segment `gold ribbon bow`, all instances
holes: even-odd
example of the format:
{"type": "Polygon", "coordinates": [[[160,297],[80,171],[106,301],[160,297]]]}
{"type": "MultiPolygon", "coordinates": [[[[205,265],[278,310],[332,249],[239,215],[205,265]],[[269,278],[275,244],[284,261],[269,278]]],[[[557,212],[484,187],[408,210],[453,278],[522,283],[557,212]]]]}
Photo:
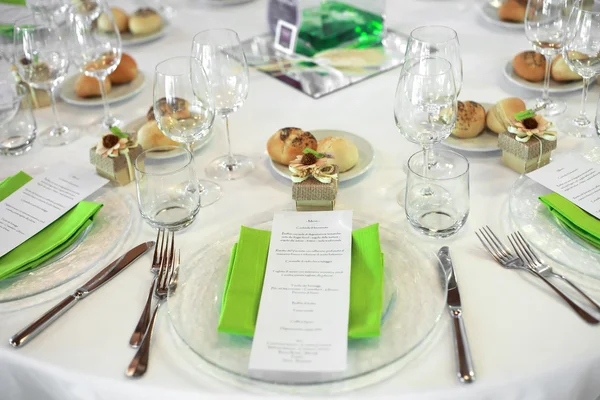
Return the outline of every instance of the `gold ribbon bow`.
{"type": "Polygon", "coordinates": [[[303,182],[311,176],[317,180],[322,183],[328,184],[333,180],[337,180],[338,177],[335,166],[328,164],[318,165],[314,164],[310,166],[304,166],[305,168],[296,167],[291,165],[289,166],[289,170],[293,173],[292,177],[292,181],[296,183],[303,182]]]}

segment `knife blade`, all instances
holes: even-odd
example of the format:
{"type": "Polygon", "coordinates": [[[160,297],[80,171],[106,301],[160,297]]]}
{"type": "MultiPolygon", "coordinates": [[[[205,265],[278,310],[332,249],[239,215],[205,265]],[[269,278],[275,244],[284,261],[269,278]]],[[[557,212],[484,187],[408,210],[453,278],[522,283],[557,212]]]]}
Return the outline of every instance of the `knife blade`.
{"type": "Polygon", "coordinates": [[[107,282],[113,278],[139,257],[145,253],[155,245],[155,241],[150,241],[138,245],[128,251],[104,268],[87,282],[79,288],[72,294],[64,299],[54,307],[40,317],[35,321],[17,333],[9,339],[9,343],[16,348],[20,347],[36,336],[57,319],[76,304],[80,300],[97,290],[107,282]]]}
{"type": "Polygon", "coordinates": [[[445,273],[448,284],[447,293],[447,303],[449,311],[453,321],[453,327],[455,342],[455,352],[458,370],[458,378],[461,383],[471,383],[476,379],[466,332],[462,315],[462,307],[460,295],[449,249],[446,245],[438,251],[438,257],[445,273]]]}

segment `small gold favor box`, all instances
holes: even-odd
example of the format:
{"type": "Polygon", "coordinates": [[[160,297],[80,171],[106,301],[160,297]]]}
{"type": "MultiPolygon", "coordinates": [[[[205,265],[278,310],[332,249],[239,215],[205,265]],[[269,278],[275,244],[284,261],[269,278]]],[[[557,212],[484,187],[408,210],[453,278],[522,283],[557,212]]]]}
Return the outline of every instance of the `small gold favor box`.
{"type": "Polygon", "coordinates": [[[550,141],[533,137],[526,142],[520,142],[515,139],[515,135],[508,132],[505,132],[499,135],[498,146],[502,151],[502,160],[503,164],[519,173],[527,173],[546,165],[550,162],[551,153],[557,146],[557,141],[550,141]]]}
{"type": "Polygon", "coordinates": [[[130,172],[126,156],[121,154],[116,157],[104,157],[96,153],[96,148],[95,146],[90,149],[90,162],[95,165],[97,173],[101,176],[116,182],[121,185],[125,185],[136,179],[135,178],[135,174],[133,170],[133,166],[137,156],[143,152],[142,145],[138,145],[135,147],[130,148],[128,153],[132,167],[130,172]]]}
{"type": "Polygon", "coordinates": [[[312,177],[310,177],[303,182],[293,183],[292,190],[292,197],[296,202],[296,207],[297,211],[329,211],[334,209],[337,192],[337,180],[333,180],[329,183],[322,183],[312,177]]]}

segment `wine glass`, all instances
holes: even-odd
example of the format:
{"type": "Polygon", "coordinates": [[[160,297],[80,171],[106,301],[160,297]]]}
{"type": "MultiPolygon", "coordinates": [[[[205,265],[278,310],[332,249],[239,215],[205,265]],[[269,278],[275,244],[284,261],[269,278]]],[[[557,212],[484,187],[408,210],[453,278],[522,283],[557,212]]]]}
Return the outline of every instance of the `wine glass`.
{"type": "Polygon", "coordinates": [[[72,61],[80,70],[83,74],[93,77],[98,80],[104,107],[104,117],[102,121],[102,127],[107,128],[120,125],[121,121],[112,115],[107,102],[106,91],[103,83],[107,78],[117,67],[121,59],[122,51],[119,31],[109,7],[104,0],[89,1],[79,0],[70,8],[70,15],[69,19],[72,41],[69,47],[72,61]],[[105,14],[107,23],[100,29],[94,17],[105,14]]]}
{"type": "Polygon", "coordinates": [[[457,98],[452,64],[444,58],[438,57],[427,57],[423,58],[406,60],[402,69],[395,96],[394,112],[396,125],[404,137],[411,142],[419,144],[423,147],[424,163],[423,177],[427,177],[429,168],[436,163],[429,158],[429,151],[433,145],[445,139],[449,136],[457,118],[457,98]]]}
{"type": "Polygon", "coordinates": [[[67,9],[68,10],[70,2],[67,0],[26,0],[26,5],[33,13],[37,13],[47,20],[52,22],[59,23],[66,14],[67,9]]]}
{"type": "MultiPolygon", "coordinates": [[[[210,132],[214,122],[216,112],[215,107],[215,100],[209,80],[203,69],[199,60],[193,57],[183,56],[168,59],[158,64],[155,70],[153,93],[153,102],[154,116],[161,131],[173,140],[187,145],[193,158],[193,143],[206,137],[210,132]]],[[[221,187],[212,181],[200,180],[199,185],[201,206],[206,207],[219,199],[221,194],[221,187]]]]}
{"type": "Polygon", "coordinates": [[[248,93],[248,69],[246,59],[237,33],[227,29],[213,29],[200,32],[194,36],[192,48],[192,55],[200,60],[212,86],[215,98],[216,113],[224,119],[228,146],[228,154],[212,161],[206,169],[207,175],[217,179],[235,180],[240,178],[253,171],[254,165],[250,158],[232,152],[229,128],[229,116],[243,105],[248,93]]]}
{"type": "Polygon", "coordinates": [[[463,69],[460,51],[460,45],[456,31],[446,26],[434,26],[422,26],[415,29],[410,33],[405,53],[405,60],[424,58],[434,56],[443,58],[449,61],[452,66],[455,83],[457,98],[461,90],[463,81],[463,69]]]}
{"type": "Polygon", "coordinates": [[[568,16],[567,12],[568,8],[567,0],[528,0],[525,18],[525,32],[528,39],[532,44],[535,50],[545,56],[546,64],[544,86],[542,97],[537,99],[533,108],[540,109],[539,113],[545,116],[553,116],[563,113],[566,109],[566,104],[563,100],[551,99],[549,94],[550,70],[553,58],[561,52],[566,32],[565,28],[568,20],[568,16]]]}
{"type": "Polygon", "coordinates": [[[57,26],[48,21],[36,21],[32,15],[15,21],[14,34],[14,63],[22,80],[34,88],[47,90],[50,94],[50,102],[54,117],[54,126],[40,133],[40,139],[45,145],[52,146],[64,145],[78,138],[78,133],[75,129],[69,128],[62,123],[57,112],[55,94],[57,88],[64,79],[67,73],[69,65],[69,55],[62,36],[57,26]]]}

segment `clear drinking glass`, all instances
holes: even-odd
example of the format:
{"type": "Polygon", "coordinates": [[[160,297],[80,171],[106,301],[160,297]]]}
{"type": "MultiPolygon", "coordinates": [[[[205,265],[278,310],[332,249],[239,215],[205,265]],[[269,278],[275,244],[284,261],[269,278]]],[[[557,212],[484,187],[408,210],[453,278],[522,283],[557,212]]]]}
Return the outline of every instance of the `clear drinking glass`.
{"type": "Polygon", "coordinates": [[[93,77],[98,80],[104,107],[104,117],[102,123],[103,128],[108,128],[122,124],[120,120],[112,115],[107,101],[105,88],[103,84],[108,75],[116,69],[121,59],[122,51],[120,34],[109,7],[105,0],[86,1],[77,0],[71,8],[69,18],[71,42],[69,46],[72,61],[85,75],[93,77]],[[95,19],[102,14],[106,14],[109,30],[104,26],[102,31],[95,19]]]}
{"type": "Polygon", "coordinates": [[[227,29],[213,29],[198,33],[194,36],[192,48],[192,56],[199,59],[211,83],[215,98],[216,111],[224,120],[226,131],[228,147],[228,154],[212,161],[206,169],[207,175],[215,179],[235,180],[248,174],[254,169],[254,165],[250,158],[242,155],[233,154],[231,144],[229,129],[229,116],[243,105],[248,93],[248,68],[245,56],[237,33],[227,29]]]}
{"type": "Polygon", "coordinates": [[[193,158],[191,152],[183,147],[173,146],[164,146],[146,150],[136,158],[135,163],[137,196],[139,208],[143,218],[155,228],[165,228],[171,230],[179,230],[191,224],[195,218],[200,208],[200,194],[193,164],[193,158]],[[161,156],[166,152],[170,153],[168,159],[161,156]]]}
{"type": "Polygon", "coordinates": [[[50,94],[50,102],[54,117],[54,126],[40,133],[40,139],[44,145],[57,146],[64,145],[78,138],[78,133],[75,129],[69,128],[62,123],[56,108],[56,90],[66,76],[69,65],[69,58],[67,49],[61,33],[55,25],[48,21],[39,21],[30,15],[15,22],[14,33],[14,63],[22,80],[34,88],[47,90],[50,94]]]}
{"type": "MultiPolygon", "coordinates": [[[[193,157],[193,143],[202,139],[210,133],[215,119],[215,101],[210,83],[198,59],[187,56],[169,58],[158,64],[155,70],[153,97],[154,116],[161,131],[167,136],[176,141],[186,145],[193,157]]],[[[201,206],[207,206],[218,200],[221,195],[220,186],[213,182],[205,180],[200,180],[199,185],[201,200],[201,206]]]]}
{"type": "Polygon", "coordinates": [[[465,157],[455,152],[448,150],[433,149],[432,151],[437,163],[435,170],[429,170],[427,175],[422,174],[425,169],[423,151],[413,154],[408,161],[408,170],[407,185],[405,195],[405,213],[411,225],[424,234],[434,237],[446,237],[454,234],[463,226],[467,219],[470,207],[469,202],[470,197],[469,184],[469,163],[465,157]]]}
{"type": "Polygon", "coordinates": [[[437,26],[424,26],[414,29],[410,34],[407,45],[405,55],[405,60],[414,59],[427,58],[433,56],[444,58],[451,63],[453,70],[457,98],[461,90],[463,79],[463,71],[462,60],[460,52],[460,45],[456,31],[446,26],[437,26]]]}
{"type": "Polygon", "coordinates": [[[56,23],[63,21],[70,4],[70,0],[26,0],[26,5],[32,12],[40,14],[44,18],[49,21],[52,21],[56,23]]]}
{"type": "Polygon", "coordinates": [[[591,79],[600,73],[600,9],[594,5],[594,11],[584,10],[575,6],[570,16],[567,26],[563,56],[568,66],[575,72],[583,77],[583,89],[581,105],[581,109],[578,116],[571,116],[559,121],[559,130],[575,137],[591,137],[595,135],[594,126],[587,116],[585,108],[587,100],[588,88],[591,79]]]}
{"type": "Polygon", "coordinates": [[[563,100],[551,99],[549,95],[550,69],[553,59],[561,52],[566,34],[566,26],[568,19],[568,7],[567,0],[528,0],[525,18],[525,32],[528,39],[532,44],[535,51],[545,56],[546,62],[546,68],[544,86],[542,97],[537,99],[534,107],[540,109],[539,114],[546,116],[553,116],[563,113],[566,109],[566,104],[563,100]]]}
{"type": "Polygon", "coordinates": [[[396,125],[406,139],[423,147],[423,155],[428,161],[423,164],[423,175],[427,174],[426,169],[431,169],[435,164],[435,159],[429,156],[429,151],[432,146],[448,137],[456,121],[457,113],[457,103],[454,76],[450,62],[441,57],[428,57],[427,58],[413,59],[406,60],[401,72],[395,96],[394,112],[396,125]]]}

